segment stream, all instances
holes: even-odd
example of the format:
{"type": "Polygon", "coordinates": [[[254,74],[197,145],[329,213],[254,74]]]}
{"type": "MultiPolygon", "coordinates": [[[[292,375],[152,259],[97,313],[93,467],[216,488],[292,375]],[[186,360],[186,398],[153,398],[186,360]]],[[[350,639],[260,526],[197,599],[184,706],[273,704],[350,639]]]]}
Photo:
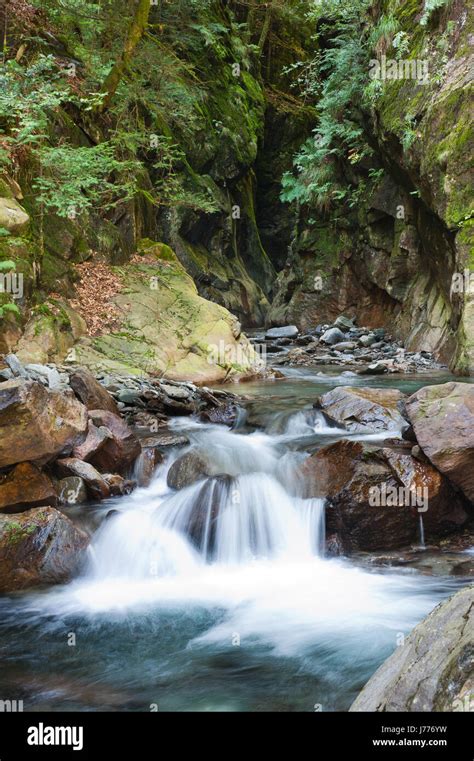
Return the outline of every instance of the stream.
{"type": "Polygon", "coordinates": [[[438,602],[468,581],[460,575],[422,573],[418,568],[372,566],[360,560],[324,557],[324,500],[302,500],[296,470],[309,451],[348,435],[325,424],[312,405],[318,395],[337,385],[393,386],[409,393],[424,385],[451,380],[447,372],[420,376],[348,377],[320,368],[285,369],[285,380],[247,384],[236,389],[247,396],[246,410],[232,430],[183,418],[172,420],[171,427],[189,436],[192,446],[212,460],[216,473],[233,476],[230,486],[218,478],[174,492],[166,486],[167,469],[184,450],[175,450],[159,468],[150,486],[94,507],[76,508],[73,518],[98,526],[83,574],[67,585],[4,597],[0,601],[0,693],[4,698],[23,700],[25,710],[230,711],[346,711],[365,682],[408,633],[438,602]],[[185,536],[199,505],[201,542],[192,544],[185,536]],[[102,520],[112,508],[118,513],[102,520]]]}

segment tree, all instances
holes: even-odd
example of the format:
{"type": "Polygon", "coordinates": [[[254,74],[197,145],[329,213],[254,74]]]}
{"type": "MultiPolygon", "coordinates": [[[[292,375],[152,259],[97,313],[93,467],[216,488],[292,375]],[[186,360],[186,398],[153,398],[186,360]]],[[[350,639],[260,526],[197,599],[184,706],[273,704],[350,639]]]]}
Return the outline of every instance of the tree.
{"type": "Polygon", "coordinates": [[[128,29],[123,49],[106,78],[102,88],[105,95],[99,110],[105,110],[109,107],[122,78],[129,65],[138,44],[142,38],[148,26],[148,22],[151,4],[151,0],[138,0],[136,11],[128,29]]]}

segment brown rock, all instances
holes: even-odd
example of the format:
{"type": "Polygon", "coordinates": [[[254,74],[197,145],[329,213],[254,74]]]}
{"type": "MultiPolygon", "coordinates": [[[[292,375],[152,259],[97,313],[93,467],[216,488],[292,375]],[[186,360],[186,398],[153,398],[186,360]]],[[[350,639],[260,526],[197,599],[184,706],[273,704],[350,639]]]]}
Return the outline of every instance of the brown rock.
{"type": "Polygon", "coordinates": [[[38,382],[26,381],[19,377],[0,384],[0,468],[20,462],[31,461],[43,464],[62,454],[69,454],[75,445],[80,443],[85,439],[87,427],[87,410],[75,397],[72,392],[50,391],[38,382]]]}
{"type": "Polygon", "coordinates": [[[179,490],[211,475],[211,470],[206,460],[194,451],[189,451],[177,459],[170,468],[167,475],[167,485],[171,488],[179,490]]]}
{"type": "Polygon", "coordinates": [[[7,513],[17,513],[37,506],[56,506],[58,499],[54,486],[50,478],[31,463],[26,462],[16,465],[12,472],[7,475],[0,482],[0,512],[7,513]]]}
{"type": "Polygon", "coordinates": [[[105,472],[115,472],[123,470],[134,462],[141,452],[140,442],[126,423],[117,415],[105,410],[90,410],[89,415],[95,427],[105,427],[110,433],[110,438],[105,441],[103,446],[91,457],[91,461],[96,467],[105,472]]]}
{"type": "Polygon", "coordinates": [[[461,488],[470,501],[474,503],[474,386],[466,383],[451,382],[422,388],[409,398],[406,405],[408,415],[417,437],[418,443],[429,460],[455,484],[461,488]]]}
{"type": "Polygon", "coordinates": [[[81,478],[85,482],[87,490],[92,498],[100,500],[110,497],[110,488],[102,475],[89,463],[84,462],[76,458],[66,458],[57,461],[56,466],[61,474],[67,477],[71,475],[81,478]]]}
{"type": "Polygon", "coordinates": [[[70,384],[77,396],[88,410],[94,410],[101,409],[109,411],[118,415],[118,408],[114,399],[103,386],[99,383],[91,372],[84,368],[79,368],[70,375],[70,384]]]}
{"type": "Polygon", "coordinates": [[[42,584],[61,583],[69,580],[84,558],[84,553],[89,541],[87,534],[80,530],[62,513],[51,507],[33,509],[14,516],[0,514],[0,593],[7,593],[42,584]]]}
{"type": "Polygon", "coordinates": [[[448,481],[431,466],[420,462],[408,455],[389,449],[374,449],[357,442],[342,440],[320,450],[307,459],[301,467],[304,497],[327,497],[326,518],[327,535],[337,534],[346,553],[396,548],[419,541],[420,515],[423,520],[427,540],[446,535],[467,523],[470,519],[464,499],[455,494],[448,481]],[[413,487],[422,490],[413,493],[413,487]]]}
{"type": "Polygon", "coordinates": [[[132,492],[136,485],[135,481],[128,480],[117,474],[104,474],[104,479],[109,487],[111,496],[121,496],[128,495],[132,492]]]}
{"type": "Polygon", "coordinates": [[[98,429],[89,419],[88,428],[88,432],[85,441],[75,447],[73,451],[73,456],[87,462],[92,460],[104,447],[107,441],[112,439],[112,436],[109,430],[103,426],[98,429]]]}

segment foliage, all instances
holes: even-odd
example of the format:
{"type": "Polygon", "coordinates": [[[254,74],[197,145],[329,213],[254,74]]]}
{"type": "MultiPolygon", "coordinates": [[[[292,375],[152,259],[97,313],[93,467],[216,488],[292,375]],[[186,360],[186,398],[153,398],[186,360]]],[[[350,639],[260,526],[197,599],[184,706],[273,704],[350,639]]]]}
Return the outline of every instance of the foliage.
{"type": "Polygon", "coordinates": [[[331,0],[318,6],[309,16],[309,20],[329,19],[319,26],[318,37],[331,39],[331,45],[326,47],[307,67],[306,76],[308,82],[307,93],[313,95],[319,92],[318,109],[318,123],[312,139],[306,141],[295,158],[293,172],[286,173],[282,180],[282,199],[287,202],[296,201],[300,203],[312,204],[321,209],[328,209],[332,203],[347,199],[351,204],[356,203],[362,188],[355,187],[348,178],[341,175],[344,160],[355,165],[372,152],[365,138],[363,123],[363,107],[367,100],[366,89],[370,47],[366,41],[363,20],[363,13],[367,5],[364,0],[351,4],[338,0],[331,0]]]}

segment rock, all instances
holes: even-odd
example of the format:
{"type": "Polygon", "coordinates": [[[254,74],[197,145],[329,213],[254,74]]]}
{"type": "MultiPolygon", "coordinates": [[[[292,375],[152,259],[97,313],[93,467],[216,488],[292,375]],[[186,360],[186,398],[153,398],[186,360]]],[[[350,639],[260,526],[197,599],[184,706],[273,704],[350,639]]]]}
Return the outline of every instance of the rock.
{"type": "Polygon", "coordinates": [[[117,397],[118,401],[126,405],[145,407],[146,405],[142,398],[142,394],[138,391],[127,389],[123,389],[119,391],[117,397]]]}
{"type": "Polygon", "coordinates": [[[344,315],[340,315],[334,322],[334,327],[338,328],[344,331],[348,331],[349,330],[354,329],[355,325],[354,324],[354,320],[349,318],[344,315]]]}
{"type": "Polygon", "coordinates": [[[111,496],[124,496],[128,495],[132,492],[136,485],[135,481],[128,480],[117,474],[104,474],[103,477],[109,487],[111,496]]]}
{"type": "Polygon", "coordinates": [[[89,419],[87,436],[84,442],[73,448],[73,456],[81,460],[88,462],[93,460],[95,455],[99,453],[104,447],[107,442],[113,440],[113,438],[108,428],[102,426],[98,428],[89,419]]]}
{"type": "Polygon", "coordinates": [[[37,506],[56,506],[58,499],[56,491],[50,478],[39,470],[36,466],[28,462],[20,463],[6,476],[0,481],[0,513],[17,513],[37,506]]]}
{"type": "Polygon", "coordinates": [[[43,464],[62,454],[69,454],[75,446],[85,439],[87,427],[87,410],[74,396],[71,392],[48,391],[42,384],[22,379],[15,379],[0,384],[0,468],[27,460],[43,464]]]}
{"type": "Polygon", "coordinates": [[[451,382],[446,384],[429,386],[421,389],[408,399],[406,406],[408,416],[412,424],[419,444],[425,454],[433,464],[464,492],[470,501],[474,502],[474,386],[464,383],[451,382]]]}
{"type": "Polygon", "coordinates": [[[110,488],[102,475],[89,463],[84,462],[76,458],[66,458],[57,461],[56,465],[60,473],[67,476],[71,475],[79,477],[85,482],[88,492],[93,499],[101,500],[110,497],[110,488]]]}
{"type": "Polygon", "coordinates": [[[239,406],[232,402],[228,402],[228,403],[212,408],[201,413],[200,420],[215,424],[229,425],[229,426],[234,424],[241,410],[239,406]]]}
{"type": "Polygon", "coordinates": [[[120,471],[132,464],[141,453],[141,447],[137,438],[129,426],[117,415],[105,410],[90,410],[89,415],[93,424],[99,428],[104,427],[110,432],[110,438],[107,438],[90,459],[95,466],[105,472],[115,472],[120,471]]]}
{"type": "Polygon", "coordinates": [[[38,381],[52,389],[64,390],[67,386],[67,383],[64,383],[59,372],[54,368],[50,368],[45,365],[37,364],[32,363],[25,366],[25,370],[29,379],[38,381]]]}
{"type": "Polygon", "coordinates": [[[321,342],[330,345],[332,345],[343,342],[345,339],[345,334],[338,328],[330,328],[323,333],[320,339],[321,342]]]}
{"type": "Polygon", "coordinates": [[[320,397],[314,406],[321,409],[327,419],[353,433],[365,433],[369,432],[403,430],[408,424],[402,414],[404,407],[404,394],[395,389],[377,389],[362,387],[341,386],[333,389],[320,397]]]}
{"type": "Polygon", "coordinates": [[[142,439],[142,446],[150,446],[165,450],[169,448],[187,446],[190,442],[187,436],[180,434],[175,434],[169,431],[158,433],[150,437],[142,439]]]}
{"type": "Polygon", "coordinates": [[[184,400],[189,400],[192,394],[192,393],[188,388],[181,386],[172,386],[168,384],[161,383],[160,386],[161,390],[171,399],[183,401],[184,400]]]}
{"type": "Polygon", "coordinates": [[[356,344],[354,342],[350,341],[343,341],[341,342],[333,345],[333,349],[337,351],[352,351],[356,348],[356,344]]]}
{"type": "Polygon", "coordinates": [[[43,303],[45,312],[33,313],[26,325],[15,350],[20,360],[25,363],[34,363],[44,365],[50,363],[60,363],[68,360],[69,353],[75,342],[83,335],[87,333],[87,325],[80,315],[72,309],[67,302],[55,299],[54,304],[43,303]]]}
{"type": "Polygon", "coordinates": [[[68,581],[81,564],[89,541],[87,534],[80,530],[62,513],[50,506],[32,509],[15,516],[0,515],[0,593],[8,593],[42,584],[62,583],[68,581]]]}
{"type": "Polygon", "coordinates": [[[0,227],[6,229],[12,234],[19,235],[26,231],[29,225],[30,218],[26,212],[14,198],[1,198],[0,199],[0,227]]]}
{"type": "Polygon", "coordinates": [[[359,344],[363,347],[369,347],[376,343],[377,338],[376,340],[375,334],[371,333],[369,334],[360,336],[359,340],[358,338],[359,344]]]}
{"type": "Polygon", "coordinates": [[[205,478],[211,475],[211,468],[204,458],[194,451],[190,451],[178,458],[169,469],[167,477],[167,483],[169,487],[178,490],[189,486],[197,481],[205,478]]]}
{"type": "Polygon", "coordinates": [[[77,476],[70,476],[60,480],[58,485],[59,495],[59,499],[61,504],[70,506],[78,504],[82,504],[88,501],[87,488],[84,480],[77,476]]]}
{"type": "Polygon", "coordinates": [[[134,477],[137,481],[138,487],[147,487],[152,481],[156,466],[163,461],[163,456],[159,450],[155,448],[147,447],[142,447],[142,451],[135,463],[134,472],[134,477]]]}
{"type": "Polygon", "coordinates": [[[212,558],[214,550],[216,525],[220,512],[228,502],[233,479],[227,475],[219,475],[212,478],[208,478],[201,486],[189,511],[186,523],[183,527],[183,531],[200,552],[208,558],[212,558]]]}
{"type": "Polygon", "coordinates": [[[289,326],[271,328],[267,330],[265,334],[265,338],[269,340],[283,338],[296,338],[299,332],[298,328],[294,325],[289,326]]]}
{"type": "Polygon", "coordinates": [[[319,450],[301,465],[304,498],[327,497],[326,520],[328,535],[337,534],[346,553],[403,547],[419,540],[419,522],[422,515],[426,539],[431,540],[457,530],[471,520],[464,501],[455,494],[448,481],[431,466],[389,449],[372,449],[359,442],[343,440],[319,450]]]}
{"type": "Polygon", "coordinates": [[[4,360],[10,369],[12,373],[15,377],[20,377],[27,378],[27,373],[23,365],[15,354],[9,354],[5,356],[4,360]]]}
{"type": "Polygon", "coordinates": [[[245,335],[239,333],[238,319],[225,308],[200,296],[193,280],[172,250],[164,244],[148,242],[145,248],[146,256],[141,263],[131,262],[123,266],[117,274],[121,287],[111,302],[117,309],[119,317],[117,327],[106,331],[99,341],[94,337],[83,337],[75,347],[78,363],[94,371],[117,372],[135,375],[149,373],[177,381],[192,381],[199,384],[214,383],[252,377],[265,371],[264,364],[245,335]]]}
{"type": "Polygon", "coordinates": [[[84,368],[80,368],[73,371],[70,375],[70,384],[76,395],[89,410],[95,410],[99,409],[108,411],[117,414],[118,412],[117,406],[115,401],[105,388],[99,383],[90,371],[84,368]]]}
{"type": "Polygon", "coordinates": [[[425,537],[428,541],[434,540],[459,530],[470,521],[472,514],[467,503],[460,495],[456,494],[448,480],[435,468],[429,463],[415,458],[408,453],[401,452],[388,448],[383,448],[382,453],[393,474],[402,486],[423,497],[426,509],[422,512],[425,537]]]}
{"type": "Polygon", "coordinates": [[[358,374],[363,375],[378,375],[385,374],[388,370],[387,364],[383,361],[380,361],[369,364],[365,369],[360,370],[358,374]]]}
{"type": "Polygon", "coordinates": [[[474,586],[470,585],[437,606],[410,634],[403,645],[398,647],[395,651],[374,674],[351,706],[350,711],[385,712],[457,712],[474,710],[473,676],[474,628],[474,586]]]}

